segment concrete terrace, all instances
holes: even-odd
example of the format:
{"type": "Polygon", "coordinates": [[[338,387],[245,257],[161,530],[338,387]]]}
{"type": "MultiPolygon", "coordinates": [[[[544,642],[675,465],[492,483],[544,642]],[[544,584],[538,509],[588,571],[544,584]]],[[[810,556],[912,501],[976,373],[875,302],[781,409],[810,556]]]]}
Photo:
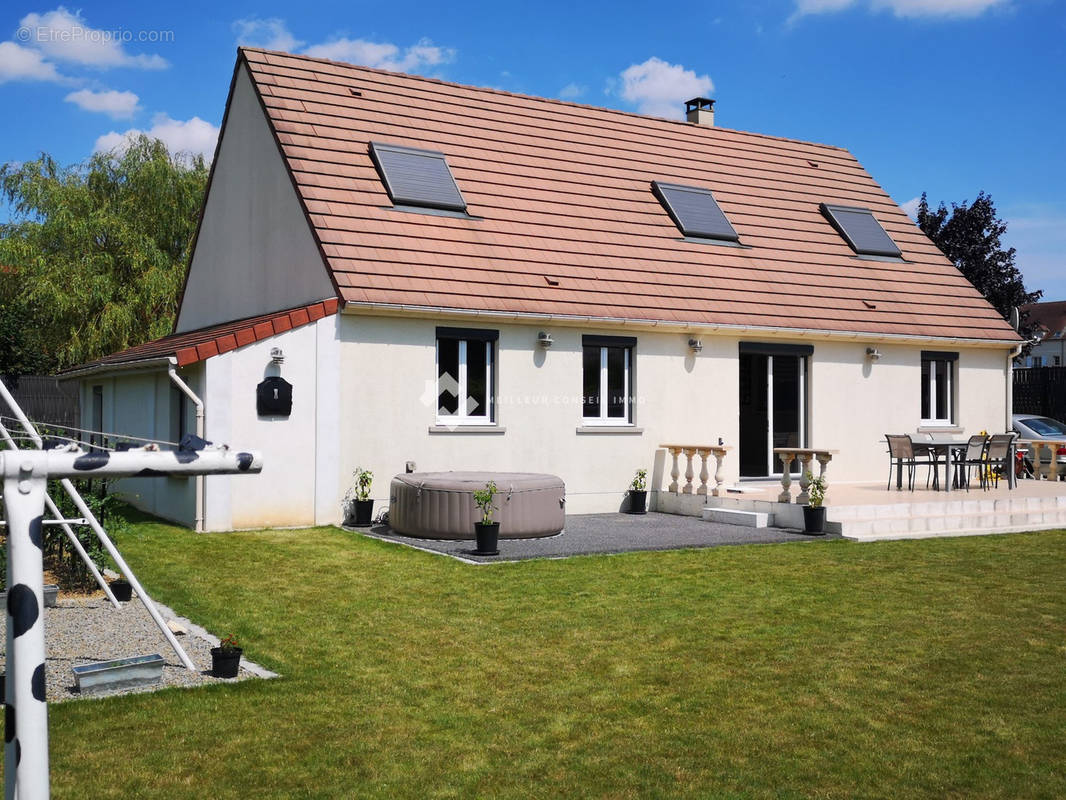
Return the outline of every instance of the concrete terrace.
{"type": "MultiPolygon", "coordinates": [[[[915,491],[886,489],[884,483],[831,483],[826,499],[828,531],[860,541],[938,536],[972,535],[1066,528],[1066,482],[1024,479],[1012,491],[1003,479],[997,487],[986,491],[975,485],[970,490],[932,491],[919,482],[915,491]]],[[[721,497],[701,498],[666,496],[661,499],[679,506],[679,512],[694,514],[707,507],[772,514],[770,523],[792,528],[799,513],[798,505],[776,503],[781,486],[776,482],[741,483],[743,494],[728,493],[721,497]]]]}

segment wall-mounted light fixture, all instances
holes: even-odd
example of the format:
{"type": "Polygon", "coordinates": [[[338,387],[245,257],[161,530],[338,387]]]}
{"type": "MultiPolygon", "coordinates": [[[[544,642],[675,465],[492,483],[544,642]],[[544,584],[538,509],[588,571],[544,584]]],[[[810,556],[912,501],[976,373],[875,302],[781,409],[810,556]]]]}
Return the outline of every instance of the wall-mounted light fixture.
{"type": "Polygon", "coordinates": [[[697,338],[689,338],[688,342],[688,346],[693,353],[699,353],[703,350],[703,345],[701,340],[697,338]]]}
{"type": "Polygon", "coordinates": [[[867,347],[865,353],[866,357],[872,361],[875,361],[880,359],[883,354],[874,347],[867,347]]]}
{"type": "Polygon", "coordinates": [[[537,340],[538,344],[541,348],[546,349],[550,348],[553,344],[553,340],[550,334],[545,331],[541,331],[538,333],[537,340]]]}
{"type": "Polygon", "coordinates": [[[270,351],[271,360],[273,364],[280,365],[284,362],[284,354],[281,348],[277,347],[273,347],[270,351]]]}

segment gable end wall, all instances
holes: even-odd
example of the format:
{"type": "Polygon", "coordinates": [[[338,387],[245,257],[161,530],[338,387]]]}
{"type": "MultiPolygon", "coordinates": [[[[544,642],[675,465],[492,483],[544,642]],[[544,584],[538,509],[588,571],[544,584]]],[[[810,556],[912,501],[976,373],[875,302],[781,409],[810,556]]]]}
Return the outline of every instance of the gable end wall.
{"type": "Polygon", "coordinates": [[[247,72],[242,63],[237,74],[211,184],[175,332],[195,330],[210,325],[302,305],[336,294],[247,72]]]}

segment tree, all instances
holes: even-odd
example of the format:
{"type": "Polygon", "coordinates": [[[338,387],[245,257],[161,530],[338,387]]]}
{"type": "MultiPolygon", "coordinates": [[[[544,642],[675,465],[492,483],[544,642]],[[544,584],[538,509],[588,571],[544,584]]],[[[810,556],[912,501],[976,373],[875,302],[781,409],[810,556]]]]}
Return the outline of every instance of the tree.
{"type": "MultiPolygon", "coordinates": [[[[930,210],[925,192],[921,196],[917,217],[918,225],[946,256],[1005,319],[1010,319],[1012,308],[1040,300],[1042,291],[1029,292],[1025,289],[1022,275],[1015,264],[1015,248],[1004,249],[999,237],[1008,230],[1006,223],[998,219],[992,198],[982,191],[972,204],[952,204],[951,213],[942,202],[935,212],[930,210]]],[[[1023,323],[1023,336],[1028,334],[1023,323]]]]}
{"type": "Polygon", "coordinates": [[[0,266],[0,378],[17,378],[22,375],[46,372],[51,369],[52,363],[38,330],[34,324],[30,312],[18,296],[18,271],[10,267],[0,266]]]}
{"type": "Polygon", "coordinates": [[[202,157],[187,158],[170,154],[165,144],[142,135],[123,152],[98,153],[82,164],[61,168],[47,153],[31,162],[0,167],[0,191],[12,210],[12,220],[0,226],[0,263],[14,266],[20,276],[13,303],[29,316],[51,367],[65,367],[171,333],[189,249],[206,187],[207,170],[202,157]]]}

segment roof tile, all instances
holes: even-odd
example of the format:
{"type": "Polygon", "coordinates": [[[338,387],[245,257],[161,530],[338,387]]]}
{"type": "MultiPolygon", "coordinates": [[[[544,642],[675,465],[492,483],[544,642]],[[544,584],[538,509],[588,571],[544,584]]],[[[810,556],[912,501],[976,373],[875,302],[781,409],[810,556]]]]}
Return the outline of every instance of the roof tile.
{"type": "MultiPolygon", "coordinates": [[[[282,53],[243,48],[250,75],[264,97],[268,118],[280,140],[328,263],[346,301],[722,324],[1008,340],[1015,334],[848,152],[839,148],[513,94],[282,53]],[[468,202],[472,219],[454,218],[393,210],[367,149],[371,139],[443,151],[468,202]],[[710,188],[748,249],[683,241],[649,188],[652,179],[710,188]],[[821,202],[868,207],[903,252],[903,262],[887,263],[858,258],[818,211],[821,202]],[[544,292],[529,280],[547,274],[560,278],[560,287],[544,292]],[[872,297],[878,308],[867,309],[861,300],[872,297]]],[[[332,309],[308,309],[311,321],[332,309]]]]}

